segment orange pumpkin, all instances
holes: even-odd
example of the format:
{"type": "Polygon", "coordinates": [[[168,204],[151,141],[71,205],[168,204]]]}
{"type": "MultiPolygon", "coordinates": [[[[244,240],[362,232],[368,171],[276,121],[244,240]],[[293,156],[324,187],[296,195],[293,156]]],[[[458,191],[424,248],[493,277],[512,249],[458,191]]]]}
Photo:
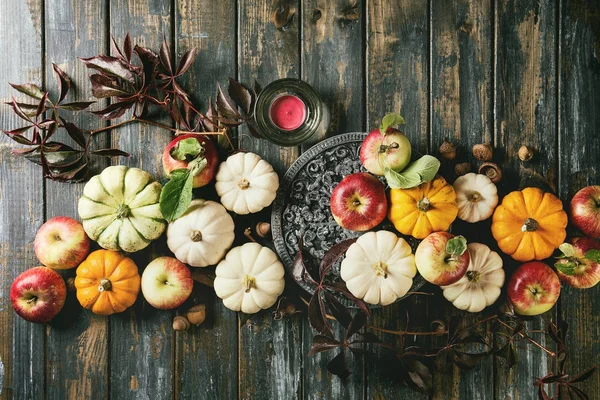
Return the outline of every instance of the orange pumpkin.
{"type": "Polygon", "coordinates": [[[140,288],[140,277],[136,264],[129,258],[119,252],[107,250],[98,250],[91,253],[84,262],[80,264],[76,271],[75,283],[77,299],[84,308],[91,309],[95,314],[108,315],[124,311],[136,301],[140,288]]]}
{"type": "Polygon", "coordinates": [[[563,209],[562,201],[550,193],[545,193],[537,188],[530,187],[520,191],[515,191],[508,194],[494,212],[492,220],[492,233],[502,251],[518,261],[524,262],[534,260],[540,260],[550,257],[558,246],[563,243],[566,237],[567,215],[563,209]]]}
{"type": "Polygon", "coordinates": [[[400,233],[422,239],[434,232],[447,230],[455,219],[458,212],[455,190],[451,187],[442,176],[411,189],[390,189],[390,206],[388,214],[389,219],[400,233]]]}

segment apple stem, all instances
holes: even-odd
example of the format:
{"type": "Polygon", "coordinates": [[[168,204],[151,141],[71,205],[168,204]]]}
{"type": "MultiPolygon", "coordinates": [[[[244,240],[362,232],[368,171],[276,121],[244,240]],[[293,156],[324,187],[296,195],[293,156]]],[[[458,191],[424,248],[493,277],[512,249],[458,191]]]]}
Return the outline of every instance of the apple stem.
{"type": "Polygon", "coordinates": [[[425,197],[417,202],[417,207],[419,211],[425,212],[431,209],[432,208],[430,200],[426,197],[425,197]]]}
{"type": "Polygon", "coordinates": [[[109,279],[104,278],[102,280],[101,278],[98,288],[98,292],[102,292],[107,291],[112,289],[112,284],[109,279]]]}
{"type": "Polygon", "coordinates": [[[521,229],[523,233],[524,232],[532,232],[536,231],[539,227],[539,226],[538,222],[534,219],[530,218],[527,218],[524,223],[521,229]]]}
{"type": "Polygon", "coordinates": [[[28,300],[27,301],[28,304],[34,304],[36,303],[38,298],[36,297],[38,296],[34,296],[32,297],[28,300]]]}
{"type": "Polygon", "coordinates": [[[245,293],[249,293],[252,288],[256,286],[256,280],[254,277],[247,275],[246,274],[243,278],[242,283],[245,287],[245,293]]]}
{"type": "Polygon", "coordinates": [[[202,240],[202,234],[200,231],[196,230],[192,230],[190,233],[190,238],[193,242],[197,242],[202,240]]]}
{"type": "Polygon", "coordinates": [[[244,178],[238,182],[238,186],[239,186],[241,190],[247,190],[250,186],[250,182],[245,178],[244,178]]]}

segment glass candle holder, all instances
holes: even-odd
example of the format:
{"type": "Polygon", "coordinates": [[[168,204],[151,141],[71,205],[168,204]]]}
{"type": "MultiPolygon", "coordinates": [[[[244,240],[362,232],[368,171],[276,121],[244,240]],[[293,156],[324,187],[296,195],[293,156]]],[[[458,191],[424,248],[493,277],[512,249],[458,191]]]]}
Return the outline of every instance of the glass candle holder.
{"type": "Polygon", "coordinates": [[[254,115],[261,135],[269,141],[282,146],[296,146],[308,140],[319,130],[323,117],[323,105],[318,95],[308,83],[298,79],[288,78],[274,81],[269,84],[260,92],[255,105],[254,115]]]}

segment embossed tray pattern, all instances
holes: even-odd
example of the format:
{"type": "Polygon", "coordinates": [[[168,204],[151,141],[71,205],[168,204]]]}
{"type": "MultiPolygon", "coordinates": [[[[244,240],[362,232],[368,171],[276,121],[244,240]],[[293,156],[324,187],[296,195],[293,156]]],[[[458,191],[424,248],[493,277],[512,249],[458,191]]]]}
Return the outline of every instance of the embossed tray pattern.
{"type": "MultiPolygon", "coordinates": [[[[360,146],[367,134],[359,132],[338,135],[320,142],[301,155],[288,170],[282,180],[272,211],[271,222],[275,248],[287,270],[291,272],[291,267],[298,250],[299,238],[303,238],[306,266],[311,271],[317,271],[320,259],[335,244],[343,240],[360,236],[362,232],[355,232],[344,229],[335,222],[330,212],[330,196],[333,189],[346,175],[356,172],[365,171],[360,161],[359,154],[360,146]]],[[[339,281],[339,265],[335,265],[327,279],[333,281],[339,281]]],[[[422,286],[425,280],[418,274],[413,281],[412,291],[422,286]]],[[[392,226],[386,221],[374,230],[383,229],[393,230],[392,226]]],[[[404,237],[414,249],[418,243],[414,238],[404,237]]],[[[301,287],[312,294],[311,287],[304,282],[298,282],[301,287]]]]}

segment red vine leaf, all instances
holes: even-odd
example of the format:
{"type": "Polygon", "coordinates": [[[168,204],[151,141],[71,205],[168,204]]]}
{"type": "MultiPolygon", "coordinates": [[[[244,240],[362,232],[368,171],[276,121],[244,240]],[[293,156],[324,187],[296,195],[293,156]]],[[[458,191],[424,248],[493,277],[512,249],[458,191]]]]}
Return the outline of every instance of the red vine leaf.
{"type": "Polygon", "coordinates": [[[590,378],[595,372],[597,368],[597,365],[596,365],[582,372],[574,377],[570,380],[569,379],[569,383],[575,383],[582,382],[590,378]]]}
{"type": "Polygon", "coordinates": [[[319,333],[324,334],[329,334],[331,337],[333,334],[332,328],[327,319],[325,307],[320,295],[320,289],[317,289],[311,299],[309,303],[308,310],[308,316],[310,325],[319,333]]]}
{"type": "Polygon", "coordinates": [[[312,342],[312,346],[308,353],[308,356],[312,356],[321,352],[328,351],[332,349],[340,347],[342,344],[338,341],[328,336],[322,335],[315,335],[312,342]]]}
{"type": "MultiPolygon", "coordinates": [[[[16,101],[14,97],[12,97],[11,105],[15,114],[26,121],[31,123],[34,124],[33,120],[22,110],[16,101]]],[[[43,93],[42,98],[45,97],[43,93]]],[[[36,105],[36,111],[38,107],[36,105]]]]}
{"type": "Polygon", "coordinates": [[[128,32],[124,40],[124,55],[127,61],[129,62],[131,61],[132,53],[132,45],[131,38],[129,32],[128,32]]]}
{"type": "Polygon", "coordinates": [[[91,105],[95,103],[95,101],[91,101],[89,102],[78,102],[64,103],[59,105],[59,108],[70,111],[81,111],[86,109],[91,105]]]}
{"type": "Polygon", "coordinates": [[[80,146],[84,149],[86,146],[86,141],[82,131],[73,123],[65,120],[64,118],[60,117],[62,123],[70,137],[80,146]]]}
{"type": "Polygon", "coordinates": [[[92,85],[92,95],[97,98],[109,98],[115,96],[123,96],[129,93],[122,88],[121,87],[116,80],[107,76],[99,74],[92,74],[90,77],[90,81],[92,85]]]}
{"type": "Polygon", "coordinates": [[[347,379],[351,375],[351,371],[348,368],[346,360],[346,356],[343,348],[342,351],[328,363],[327,368],[329,372],[337,376],[343,380],[347,379]]]}
{"type": "Polygon", "coordinates": [[[332,315],[344,328],[348,329],[352,321],[353,320],[349,310],[338,301],[334,295],[325,290],[323,293],[328,306],[330,311],[332,315]]]}
{"type": "Polygon", "coordinates": [[[216,106],[219,113],[229,119],[236,120],[240,118],[241,116],[237,110],[237,106],[233,102],[222,90],[221,86],[218,84],[218,92],[216,102],[216,106]]]}
{"type": "Polygon", "coordinates": [[[136,103],[133,101],[124,101],[111,104],[109,106],[102,110],[97,111],[93,111],[93,113],[104,119],[112,119],[117,118],[123,115],[126,111],[132,107],[136,103]]]}
{"type": "Polygon", "coordinates": [[[126,63],[122,59],[114,57],[101,55],[89,58],[79,58],[89,68],[97,70],[108,76],[125,80],[131,83],[135,82],[134,74],[126,63]]]}
{"type": "Polygon", "coordinates": [[[354,316],[351,321],[347,329],[345,339],[347,340],[357,333],[366,325],[367,321],[367,316],[363,311],[358,311],[354,316]]]}
{"type": "Polygon", "coordinates": [[[124,151],[117,149],[111,148],[107,148],[105,149],[101,149],[92,151],[89,153],[96,155],[108,157],[122,156],[125,157],[130,157],[132,156],[128,153],[124,151]]]}
{"type": "Polygon", "coordinates": [[[321,280],[322,283],[325,276],[331,267],[344,255],[346,250],[358,239],[355,238],[351,239],[347,239],[337,243],[329,250],[325,253],[321,261],[319,269],[321,280]]]}
{"type": "MultiPolygon", "coordinates": [[[[3,133],[14,139],[15,136],[19,136],[23,133],[29,130],[33,125],[29,125],[27,126],[26,126],[9,131],[2,130],[3,133]]],[[[23,144],[33,144],[27,140],[30,143],[20,143],[23,144]]]]}
{"type": "Polygon", "coordinates": [[[196,55],[196,48],[192,48],[192,49],[188,51],[183,55],[178,64],[176,72],[176,76],[179,76],[185,73],[193,63],[195,59],[196,55]]]}
{"type": "Polygon", "coordinates": [[[62,102],[70,90],[71,86],[71,80],[63,70],[59,68],[56,64],[53,63],[53,69],[56,74],[59,85],[59,94],[58,103],[62,102]]]}
{"type": "Polygon", "coordinates": [[[163,41],[160,48],[159,55],[160,62],[165,69],[170,73],[168,74],[172,74],[173,69],[172,68],[170,56],[170,48],[166,40],[166,36],[163,36],[163,41]]]}
{"type": "Polygon", "coordinates": [[[31,83],[21,85],[9,83],[9,85],[19,92],[24,94],[28,96],[39,100],[43,97],[44,93],[39,86],[31,83]]]}
{"type": "Polygon", "coordinates": [[[228,93],[235,103],[239,105],[246,115],[250,115],[252,112],[252,107],[253,97],[250,91],[239,82],[234,79],[230,77],[229,80],[228,93]]]}

